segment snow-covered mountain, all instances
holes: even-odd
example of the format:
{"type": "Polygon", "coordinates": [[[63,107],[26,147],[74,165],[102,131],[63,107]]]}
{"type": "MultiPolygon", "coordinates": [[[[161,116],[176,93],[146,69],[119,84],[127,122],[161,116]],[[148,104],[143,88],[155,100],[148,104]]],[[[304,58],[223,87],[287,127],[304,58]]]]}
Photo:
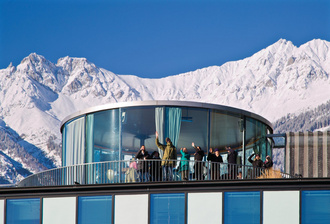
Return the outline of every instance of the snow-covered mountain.
{"type": "Polygon", "coordinates": [[[10,65],[6,68],[0,70],[0,172],[0,183],[14,183],[30,173],[36,172],[61,165],[61,145],[60,123],[63,118],[78,110],[107,103],[130,101],[155,100],[174,100],[199,101],[227,105],[251,111],[261,115],[273,122],[289,114],[297,116],[301,113],[315,109],[322,104],[326,104],[330,99],[330,43],[323,40],[313,40],[299,47],[294,46],[290,41],[282,39],[272,45],[245,59],[226,63],[221,66],[213,66],[186,73],[159,79],[147,79],[129,75],[118,75],[98,67],[84,58],[74,58],[68,57],[60,58],[56,65],[42,57],[34,53],[23,59],[17,67],[10,65]]]}

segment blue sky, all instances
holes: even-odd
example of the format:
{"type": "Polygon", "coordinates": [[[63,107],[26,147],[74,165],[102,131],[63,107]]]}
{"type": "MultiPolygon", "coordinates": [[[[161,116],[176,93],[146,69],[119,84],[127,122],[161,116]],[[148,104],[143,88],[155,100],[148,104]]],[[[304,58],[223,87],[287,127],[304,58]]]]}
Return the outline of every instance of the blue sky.
{"type": "Polygon", "coordinates": [[[134,0],[113,1],[109,0],[28,0],[0,0],[0,69],[5,68],[12,62],[14,66],[18,65],[23,58],[34,52],[43,56],[55,64],[59,58],[67,56],[76,57],[84,57],[98,66],[118,74],[129,74],[147,78],[159,78],[182,73],[213,65],[221,65],[226,62],[239,60],[247,57],[283,38],[291,41],[297,46],[318,38],[330,41],[330,1],[322,0],[309,1],[305,0],[221,0],[217,1],[205,0],[201,1],[193,0],[156,0],[152,1],[134,0]]]}

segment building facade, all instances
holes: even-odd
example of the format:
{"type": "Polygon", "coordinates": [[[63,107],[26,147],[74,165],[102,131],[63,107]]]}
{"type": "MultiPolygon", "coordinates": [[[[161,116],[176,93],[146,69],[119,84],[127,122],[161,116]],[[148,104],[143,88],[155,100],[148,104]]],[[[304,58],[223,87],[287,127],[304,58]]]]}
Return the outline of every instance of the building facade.
{"type": "Polygon", "coordinates": [[[245,223],[258,224],[276,224],[280,223],[301,224],[308,224],[312,223],[325,224],[330,223],[330,179],[316,179],[241,180],[221,181],[162,183],[154,183],[91,185],[81,185],[54,187],[6,188],[0,188],[0,224],[17,224],[21,223],[28,224],[89,224],[93,223],[116,224],[128,223],[143,224],[161,224],[166,223],[177,224],[212,223],[229,224],[245,223]]]}

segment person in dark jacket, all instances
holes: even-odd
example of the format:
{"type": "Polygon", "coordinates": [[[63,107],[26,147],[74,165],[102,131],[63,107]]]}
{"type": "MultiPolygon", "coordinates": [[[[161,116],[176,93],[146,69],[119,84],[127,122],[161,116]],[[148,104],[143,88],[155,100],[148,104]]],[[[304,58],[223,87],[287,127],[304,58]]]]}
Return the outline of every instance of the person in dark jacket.
{"type": "Polygon", "coordinates": [[[226,147],[227,152],[228,152],[227,156],[228,168],[228,178],[231,179],[236,179],[237,173],[237,152],[230,147],[226,147]]]}
{"type": "Polygon", "coordinates": [[[204,157],[204,151],[200,148],[202,147],[198,146],[196,147],[194,142],[192,142],[192,146],[193,146],[195,150],[194,157],[195,162],[194,167],[194,175],[197,181],[198,180],[202,180],[204,179],[203,172],[204,163],[202,162],[204,157]]]}
{"type": "Polygon", "coordinates": [[[223,160],[221,155],[219,149],[216,148],[213,154],[213,150],[214,149],[210,148],[207,158],[208,161],[211,161],[211,178],[212,180],[216,180],[220,179],[220,163],[223,163],[223,160]]]}
{"type": "Polygon", "coordinates": [[[149,181],[149,175],[148,171],[149,167],[148,168],[149,164],[148,161],[145,161],[149,159],[149,155],[147,151],[146,152],[145,147],[143,144],[140,149],[137,153],[135,157],[138,161],[138,170],[139,178],[140,182],[145,182],[149,181]]]}
{"type": "Polygon", "coordinates": [[[154,181],[161,181],[162,177],[161,160],[160,156],[159,158],[159,152],[157,151],[155,151],[151,154],[150,159],[150,172],[151,180],[154,181]]]}
{"type": "Polygon", "coordinates": [[[266,159],[263,164],[264,169],[265,168],[269,168],[273,166],[273,162],[269,155],[268,156],[267,154],[266,159]]]}
{"type": "Polygon", "coordinates": [[[259,154],[254,154],[254,153],[248,158],[248,160],[252,165],[253,167],[252,178],[259,177],[261,172],[261,168],[263,167],[263,163],[261,159],[260,160],[260,156],[259,154]],[[253,160],[252,161],[252,157],[255,155],[255,159],[253,160]]]}

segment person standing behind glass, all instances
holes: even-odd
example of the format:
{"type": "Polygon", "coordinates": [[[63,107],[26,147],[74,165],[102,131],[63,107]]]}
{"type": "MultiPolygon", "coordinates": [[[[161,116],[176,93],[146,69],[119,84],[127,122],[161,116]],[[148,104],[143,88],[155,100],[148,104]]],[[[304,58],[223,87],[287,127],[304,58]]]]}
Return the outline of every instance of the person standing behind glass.
{"type": "Polygon", "coordinates": [[[263,167],[266,168],[271,168],[273,166],[273,162],[269,155],[268,156],[267,154],[266,159],[264,162],[263,167]]]}
{"type": "Polygon", "coordinates": [[[144,161],[148,159],[149,159],[149,155],[147,151],[146,152],[145,147],[143,144],[140,149],[137,153],[135,157],[137,160],[138,158],[138,170],[139,178],[140,182],[145,182],[149,181],[148,165],[148,161],[144,161]]]}
{"type": "Polygon", "coordinates": [[[190,155],[187,150],[187,148],[183,148],[183,150],[181,147],[180,152],[182,155],[180,163],[180,167],[181,175],[182,180],[188,181],[189,171],[189,167],[190,155]]]}
{"type": "Polygon", "coordinates": [[[156,133],[156,141],[155,141],[158,148],[164,151],[164,152],[162,160],[163,174],[163,179],[166,181],[172,181],[173,177],[173,169],[176,165],[177,153],[175,146],[174,146],[169,138],[166,138],[166,145],[161,144],[159,141],[158,136],[159,136],[157,130],[156,133]]]}
{"type": "Polygon", "coordinates": [[[194,175],[197,181],[198,180],[202,180],[204,179],[203,172],[203,161],[202,163],[204,156],[204,151],[200,148],[202,147],[198,146],[196,147],[194,142],[192,142],[192,146],[193,146],[195,150],[194,157],[195,162],[194,167],[194,175]]]}
{"type": "Polygon", "coordinates": [[[252,153],[248,159],[248,161],[252,164],[253,168],[252,178],[259,177],[261,173],[261,169],[263,165],[263,163],[261,159],[260,160],[260,155],[258,153],[256,154],[252,153]],[[255,160],[252,160],[252,158],[255,154],[255,160]]]}
{"type": "Polygon", "coordinates": [[[236,179],[237,173],[237,152],[230,147],[225,147],[228,153],[227,157],[228,167],[228,178],[231,179],[236,179]]]}
{"type": "Polygon", "coordinates": [[[151,155],[150,170],[150,174],[152,182],[153,181],[161,181],[162,173],[161,160],[159,156],[159,152],[158,151],[154,151],[151,155]]]}
{"type": "Polygon", "coordinates": [[[208,161],[211,161],[211,180],[216,180],[220,179],[220,163],[223,163],[223,160],[221,155],[219,149],[216,148],[213,154],[213,150],[214,149],[210,148],[207,158],[208,161]]]}

